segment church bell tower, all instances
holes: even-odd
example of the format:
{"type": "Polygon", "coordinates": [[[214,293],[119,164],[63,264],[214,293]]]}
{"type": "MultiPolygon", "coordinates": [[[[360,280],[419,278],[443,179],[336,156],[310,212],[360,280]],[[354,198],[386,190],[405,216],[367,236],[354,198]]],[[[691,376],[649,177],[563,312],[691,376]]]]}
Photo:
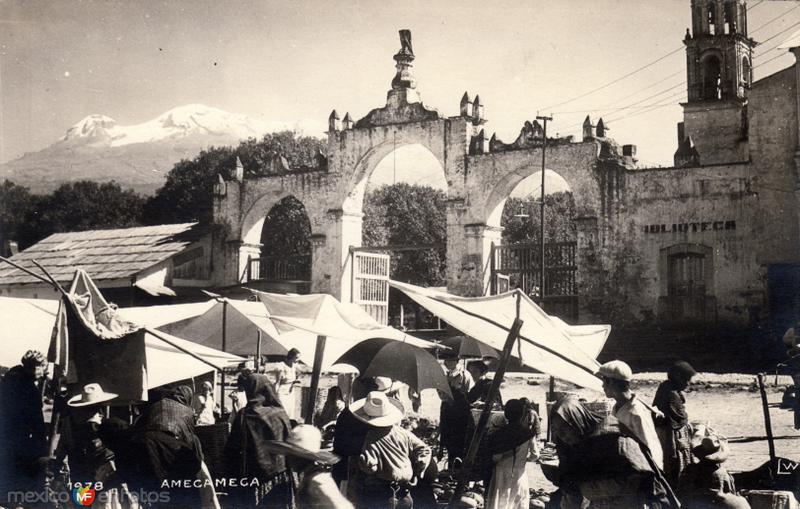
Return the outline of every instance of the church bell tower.
{"type": "MultiPolygon", "coordinates": [[[[728,163],[747,159],[747,100],[752,80],[752,63],[753,49],[756,44],[747,34],[747,9],[745,0],[691,0],[692,28],[687,30],[685,38],[687,71],[687,101],[683,103],[685,128],[678,131],[687,138],[679,140],[679,144],[696,147],[700,164],[728,163]]],[[[676,152],[676,166],[679,157],[676,152]]]]}

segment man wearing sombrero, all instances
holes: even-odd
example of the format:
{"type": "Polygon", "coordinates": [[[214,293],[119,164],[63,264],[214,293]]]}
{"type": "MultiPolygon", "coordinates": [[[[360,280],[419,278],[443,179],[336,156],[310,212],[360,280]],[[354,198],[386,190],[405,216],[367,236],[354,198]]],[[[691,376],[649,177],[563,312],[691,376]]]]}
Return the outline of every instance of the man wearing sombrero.
{"type": "Polygon", "coordinates": [[[63,448],[60,455],[66,454],[68,460],[71,482],[76,483],[103,483],[104,499],[94,503],[99,507],[105,506],[112,500],[119,500],[121,482],[116,473],[115,454],[109,447],[108,440],[116,428],[127,427],[127,423],[117,419],[106,421],[103,415],[103,407],[116,398],[117,394],[104,391],[99,383],[91,383],[84,386],[80,393],[68,399],[69,413],[69,424],[66,428],[62,442],[63,448]]]}
{"type": "Polygon", "coordinates": [[[321,450],[321,443],[322,439],[320,430],[310,425],[299,425],[292,429],[286,441],[280,441],[270,440],[265,442],[265,448],[270,451],[285,456],[287,465],[297,477],[298,481],[297,494],[298,507],[302,508],[329,509],[352,509],[353,506],[341,493],[327,468],[338,462],[340,458],[333,453],[321,450]]]}
{"type": "Polygon", "coordinates": [[[357,505],[361,507],[378,508],[389,507],[391,499],[394,508],[398,509],[414,507],[409,490],[428,466],[431,458],[431,450],[427,445],[410,432],[398,426],[404,415],[404,409],[400,402],[379,391],[372,391],[364,398],[353,403],[350,408],[355,418],[369,426],[361,453],[358,459],[358,466],[363,479],[359,484],[357,505]]]}

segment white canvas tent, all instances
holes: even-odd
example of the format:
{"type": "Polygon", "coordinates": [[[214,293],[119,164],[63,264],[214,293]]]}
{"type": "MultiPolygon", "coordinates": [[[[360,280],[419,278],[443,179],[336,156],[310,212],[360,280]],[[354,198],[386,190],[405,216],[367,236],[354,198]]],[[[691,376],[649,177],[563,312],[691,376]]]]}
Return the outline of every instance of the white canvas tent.
{"type": "MultiPolygon", "coordinates": [[[[336,360],[345,352],[360,342],[370,338],[381,337],[405,342],[423,348],[435,348],[437,344],[411,336],[391,327],[381,325],[359,306],[351,303],[344,303],[327,294],[293,295],[272,294],[253,290],[265,308],[270,319],[280,334],[280,339],[284,345],[300,350],[302,359],[309,363],[313,361],[317,336],[326,336],[327,340],[321,365],[323,370],[330,370],[336,360]]],[[[338,365],[335,369],[339,371],[353,371],[350,366],[338,365]]]]}
{"type": "MultiPolygon", "coordinates": [[[[19,363],[22,356],[30,348],[46,353],[49,347],[59,302],[54,300],[46,300],[0,297],[0,366],[10,367],[19,363]]],[[[208,364],[190,356],[149,333],[145,334],[145,349],[147,361],[147,386],[152,388],[205,374],[213,370],[208,364]]],[[[170,341],[200,357],[209,363],[220,368],[241,362],[244,359],[176,337],[164,334],[170,341]]]]}
{"type": "Polygon", "coordinates": [[[253,302],[225,299],[224,303],[213,299],[203,303],[128,308],[120,309],[121,314],[132,321],[161,330],[211,348],[222,349],[223,306],[228,305],[225,313],[226,331],[226,351],[241,355],[252,355],[256,352],[257,334],[261,330],[262,343],[261,352],[266,355],[284,355],[292,348],[299,349],[303,363],[311,365],[314,359],[318,335],[328,337],[322,361],[322,370],[332,372],[353,372],[353,367],[333,364],[344,352],[361,341],[373,337],[385,337],[427,348],[436,347],[433,343],[416,338],[393,328],[380,325],[367,313],[356,304],[344,303],[327,294],[299,295],[285,295],[254,291],[261,302],[253,302]]]}
{"type": "Polygon", "coordinates": [[[286,355],[289,348],[280,339],[280,334],[269,319],[262,303],[227,299],[211,300],[211,305],[200,315],[172,324],[161,325],[160,329],[180,337],[189,339],[199,344],[218,349],[223,349],[223,324],[225,328],[225,340],[224,351],[244,356],[251,356],[256,353],[259,333],[261,333],[261,353],[265,355],[286,355]]]}
{"type": "Polygon", "coordinates": [[[518,301],[520,318],[523,322],[519,342],[512,352],[525,365],[582,387],[602,391],[602,383],[594,374],[599,367],[596,357],[604,345],[610,331],[610,325],[570,326],[559,319],[550,316],[519,290],[489,297],[459,297],[440,291],[398,282],[392,280],[390,284],[455,328],[497,349],[502,350],[509,330],[516,316],[518,301]]]}

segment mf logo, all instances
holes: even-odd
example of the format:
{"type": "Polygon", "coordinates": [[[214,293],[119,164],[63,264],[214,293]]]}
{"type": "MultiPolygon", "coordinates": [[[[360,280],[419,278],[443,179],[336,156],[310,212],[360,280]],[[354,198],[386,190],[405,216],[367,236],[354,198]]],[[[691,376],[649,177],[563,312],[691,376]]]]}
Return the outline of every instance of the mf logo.
{"type": "Polygon", "coordinates": [[[800,466],[800,462],[791,461],[784,458],[778,458],[777,474],[782,475],[791,475],[799,471],[800,466]]]}
{"type": "Polygon", "coordinates": [[[96,491],[94,488],[87,486],[81,487],[74,487],[72,490],[72,497],[73,503],[77,506],[91,506],[95,499],[96,495],[96,491]]]}

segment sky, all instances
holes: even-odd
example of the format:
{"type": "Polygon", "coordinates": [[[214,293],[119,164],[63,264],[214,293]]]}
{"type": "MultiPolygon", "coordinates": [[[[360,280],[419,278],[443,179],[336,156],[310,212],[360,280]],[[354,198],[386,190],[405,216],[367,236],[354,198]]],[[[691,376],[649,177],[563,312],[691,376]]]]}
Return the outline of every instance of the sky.
{"type": "MultiPolygon", "coordinates": [[[[484,128],[506,142],[514,141],[525,120],[553,113],[549,133],[580,136],[580,125],[587,114],[603,118],[617,142],[637,144],[640,161],[670,166],[676,143],[676,124],[682,117],[679,102],[685,98],[685,57],[682,40],[690,21],[689,0],[542,0],[479,2],[467,0],[386,2],[358,0],[253,1],[183,0],[157,1],[0,0],[0,163],[54,143],[72,125],[90,114],[106,114],[124,125],[140,123],[182,104],[200,103],[267,121],[298,123],[310,135],[321,136],[331,109],[359,118],[384,104],[394,70],[393,54],[399,49],[398,29],[411,29],[416,57],[413,70],[423,102],[446,115],[456,115],[462,93],[480,94],[489,123],[484,128]]],[[[796,1],[752,0],[748,3],[750,36],[764,43],[756,49],[754,61],[756,80],[791,65],[795,57],[776,47],[800,27],[800,4],[796,1]]],[[[418,165],[413,153],[397,153],[378,170],[385,181],[398,172],[399,164],[418,165]]]]}

